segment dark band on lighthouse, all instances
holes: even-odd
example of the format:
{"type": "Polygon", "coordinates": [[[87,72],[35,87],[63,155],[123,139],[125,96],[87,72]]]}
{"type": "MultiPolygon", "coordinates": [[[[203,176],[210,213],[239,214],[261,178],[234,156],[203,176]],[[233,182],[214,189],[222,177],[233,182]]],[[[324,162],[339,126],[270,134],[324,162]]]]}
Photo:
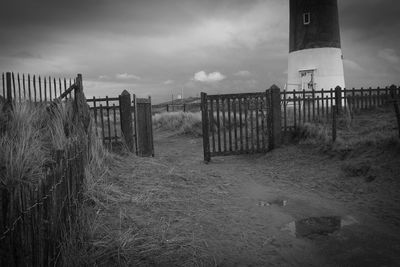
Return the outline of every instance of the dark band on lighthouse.
{"type": "Polygon", "coordinates": [[[290,23],[289,52],[292,52],[305,49],[330,47],[335,48],[341,48],[339,22],[339,18],[337,0],[290,0],[290,23]]]}
{"type": "Polygon", "coordinates": [[[343,57],[341,47],[339,21],[338,0],[290,0],[290,29],[288,65],[288,79],[286,88],[289,90],[304,90],[308,91],[334,88],[337,86],[344,88],[345,84],[344,78],[343,57]]]}

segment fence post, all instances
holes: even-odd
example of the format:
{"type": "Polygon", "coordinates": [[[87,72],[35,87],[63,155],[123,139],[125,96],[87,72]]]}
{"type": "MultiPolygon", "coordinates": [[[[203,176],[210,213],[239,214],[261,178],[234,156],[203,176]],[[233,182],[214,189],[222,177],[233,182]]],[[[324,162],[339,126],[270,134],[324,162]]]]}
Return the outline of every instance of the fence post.
{"type": "Polygon", "coordinates": [[[77,73],[77,77],[75,83],[76,87],[74,91],[74,108],[76,118],[81,122],[84,128],[85,132],[85,133],[89,133],[90,115],[90,111],[85,96],[83,92],[83,86],[82,75],[77,73]]]}
{"type": "Polygon", "coordinates": [[[210,162],[211,157],[210,156],[210,152],[209,133],[209,126],[208,117],[207,110],[208,112],[207,98],[207,94],[203,92],[201,94],[201,105],[202,121],[203,145],[204,159],[205,163],[210,162]]]}
{"type": "Polygon", "coordinates": [[[394,107],[396,115],[398,125],[399,139],[400,137],[400,110],[398,101],[400,100],[396,99],[396,95],[397,87],[394,85],[393,84],[390,88],[390,92],[394,107]]]}
{"type": "Polygon", "coordinates": [[[131,95],[125,89],[119,97],[120,114],[120,118],[122,137],[123,137],[130,152],[134,152],[134,147],[133,128],[132,123],[131,102],[131,95]]]}
{"type": "Polygon", "coordinates": [[[135,105],[136,110],[135,119],[135,124],[137,145],[136,149],[139,156],[144,157],[154,156],[154,148],[152,130],[151,98],[136,98],[135,105]]]}
{"type": "Polygon", "coordinates": [[[6,75],[6,91],[7,101],[10,105],[12,101],[12,83],[11,85],[12,80],[11,76],[11,72],[7,72],[6,75]]]}
{"type": "Polygon", "coordinates": [[[134,145],[136,149],[136,155],[138,155],[138,147],[137,130],[137,123],[136,125],[137,119],[137,112],[136,95],[134,94],[132,94],[132,102],[131,102],[133,106],[133,124],[134,130],[133,128],[134,140],[134,145]]]}
{"type": "Polygon", "coordinates": [[[338,85],[335,89],[335,99],[336,111],[337,115],[340,115],[342,108],[342,88],[339,86],[338,85]]]}
{"type": "Polygon", "coordinates": [[[332,106],[332,141],[334,142],[336,141],[337,133],[337,108],[336,106],[332,106]]]}
{"type": "Polygon", "coordinates": [[[14,109],[13,108],[12,103],[12,76],[11,72],[7,72],[6,75],[6,91],[6,95],[3,96],[5,102],[3,107],[3,111],[10,110],[14,109]]]}
{"type": "Polygon", "coordinates": [[[152,120],[152,116],[153,112],[152,111],[151,96],[148,96],[149,105],[149,109],[150,109],[149,113],[148,113],[150,117],[149,120],[150,120],[150,124],[151,128],[150,126],[149,128],[151,139],[151,148],[152,152],[151,156],[153,157],[155,156],[154,149],[154,143],[152,122],[153,122],[152,120]]]}
{"type": "Polygon", "coordinates": [[[271,134],[268,138],[269,142],[268,146],[269,150],[279,147],[281,144],[281,108],[280,89],[276,85],[272,85],[267,91],[267,95],[269,94],[269,100],[267,96],[267,101],[270,103],[270,108],[267,116],[269,117],[267,121],[269,124],[270,129],[268,132],[271,134]]]}

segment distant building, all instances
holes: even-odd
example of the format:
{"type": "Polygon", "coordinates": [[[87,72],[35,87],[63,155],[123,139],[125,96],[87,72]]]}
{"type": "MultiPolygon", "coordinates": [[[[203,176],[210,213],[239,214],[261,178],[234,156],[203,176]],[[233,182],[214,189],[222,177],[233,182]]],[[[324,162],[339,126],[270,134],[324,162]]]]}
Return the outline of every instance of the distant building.
{"type": "Polygon", "coordinates": [[[337,86],[345,87],[343,64],[343,58],[341,48],[338,7],[337,0],[290,0],[290,28],[288,68],[288,75],[287,90],[315,90],[335,88],[337,86]]]}

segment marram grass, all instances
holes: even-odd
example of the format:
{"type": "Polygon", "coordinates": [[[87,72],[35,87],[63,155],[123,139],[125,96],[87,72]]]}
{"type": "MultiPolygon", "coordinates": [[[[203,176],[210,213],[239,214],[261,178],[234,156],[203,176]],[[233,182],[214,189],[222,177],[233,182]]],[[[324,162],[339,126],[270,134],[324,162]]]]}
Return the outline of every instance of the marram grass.
{"type": "Polygon", "coordinates": [[[11,182],[29,182],[36,183],[44,177],[43,167],[52,160],[51,155],[52,151],[66,149],[68,145],[82,137],[82,130],[75,126],[72,119],[72,102],[60,103],[48,110],[45,105],[35,104],[28,102],[14,104],[13,109],[6,114],[1,108],[0,115],[2,126],[2,130],[0,134],[0,169],[1,167],[0,180],[2,185],[6,186],[11,182]]]}
{"type": "MultiPolygon", "coordinates": [[[[7,120],[2,121],[4,129],[0,137],[0,165],[2,169],[0,180],[4,187],[13,182],[36,182],[43,177],[42,166],[50,160],[50,154],[48,142],[44,137],[45,125],[48,117],[44,109],[36,107],[28,103],[15,105],[7,120]]],[[[0,110],[2,118],[7,117],[5,113],[0,110]]]]}

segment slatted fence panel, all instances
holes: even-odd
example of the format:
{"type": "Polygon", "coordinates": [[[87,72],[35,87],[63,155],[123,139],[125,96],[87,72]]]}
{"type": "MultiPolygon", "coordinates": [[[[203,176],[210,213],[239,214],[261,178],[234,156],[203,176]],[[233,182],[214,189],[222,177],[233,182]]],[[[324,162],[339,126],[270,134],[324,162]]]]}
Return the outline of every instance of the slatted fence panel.
{"type": "MultiPolygon", "coordinates": [[[[48,103],[60,97],[71,85],[75,83],[75,79],[57,78],[52,77],[48,76],[32,75],[30,74],[10,73],[11,77],[11,87],[12,97],[13,101],[18,102],[28,101],[36,103],[48,103]]],[[[7,85],[6,84],[6,73],[2,73],[1,77],[2,81],[2,90],[0,90],[1,95],[6,98],[7,93],[6,92],[7,85]]],[[[73,98],[72,92],[69,92],[66,98],[73,98]]]]}
{"type": "MultiPolygon", "coordinates": [[[[344,89],[337,93],[332,89],[328,90],[298,91],[281,91],[282,128],[283,132],[286,133],[292,131],[298,127],[298,126],[308,122],[329,122],[332,117],[332,107],[339,104],[342,108],[343,111],[351,111],[369,109],[386,105],[390,99],[390,91],[388,87],[384,88],[378,88],[374,89],[370,88],[352,89],[344,89]]],[[[400,88],[396,86],[395,93],[396,95],[400,95],[400,88]]]]}
{"type": "Polygon", "coordinates": [[[0,266],[56,266],[60,256],[60,242],[71,229],[72,224],[76,221],[77,217],[76,211],[79,199],[83,190],[85,173],[84,160],[84,152],[80,143],[74,143],[64,151],[55,151],[53,161],[50,165],[45,167],[47,171],[47,175],[36,183],[17,183],[4,189],[0,190],[0,215],[0,257],[0,266]]]}
{"type": "MultiPolygon", "coordinates": [[[[205,157],[259,153],[268,151],[267,142],[267,126],[266,122],[267,116],[266,93],[250,93],[238,94],[216,95],[207,95],[203,93],[202,102],[203,132],[206,131],[208,136],[204,142],[209,145],[210,152],[205,157]]],[[[207,148],[204,149],[208,153],[207,148]]]]}
{"type": "Polygon", "coordinates": [[[98,98],[94,97],[86,100],[89,106],[95,122],[97,134],[101,137],[105,144],[109,144],[121,142],[121,133],[120,114],[119,97],[109,97],[107,96],[103,98],[98,98]]]}
{"type": "MultiPolygon", "coordinates": [[[[52,159],[41,166],[43,173],[39,179],[28,180],[24,182],[17,180],[13,181],[12,174],[0,190],[0,266],[55,266],[61,263],[60,257],[67,257],[67,255],[62,255],[60,246],[61,242],[65,241],[72,232],[72,227],[77,221],[77,214],[78,206],[82,199],[84,187],[85,169],[86,160],[88,151],[86,141],[77,139],[68,144],[64,150],[52,150],[51,155],[52,159]]],[[[78,112],[77,118],[85,117],[84,109],[80,109],[79,100],[83,99],[82,77],[78,74],[76,83],[65,92],[65,96],[75,90],[76,99],[74,112],[78,112]]],[[[23,93],[15,90],[13,99],[10,95],[10,89],[7,94],[15,102],[22,101],[23,93]],[[16,91],[21,96],[21,100],[16,95],[16,91]]],[[[43,97],[45,101],[53,98],[46,93],[43,97]]],[[[7,73],[8,79],[12,77],[11,73],[7,73]]]]}

